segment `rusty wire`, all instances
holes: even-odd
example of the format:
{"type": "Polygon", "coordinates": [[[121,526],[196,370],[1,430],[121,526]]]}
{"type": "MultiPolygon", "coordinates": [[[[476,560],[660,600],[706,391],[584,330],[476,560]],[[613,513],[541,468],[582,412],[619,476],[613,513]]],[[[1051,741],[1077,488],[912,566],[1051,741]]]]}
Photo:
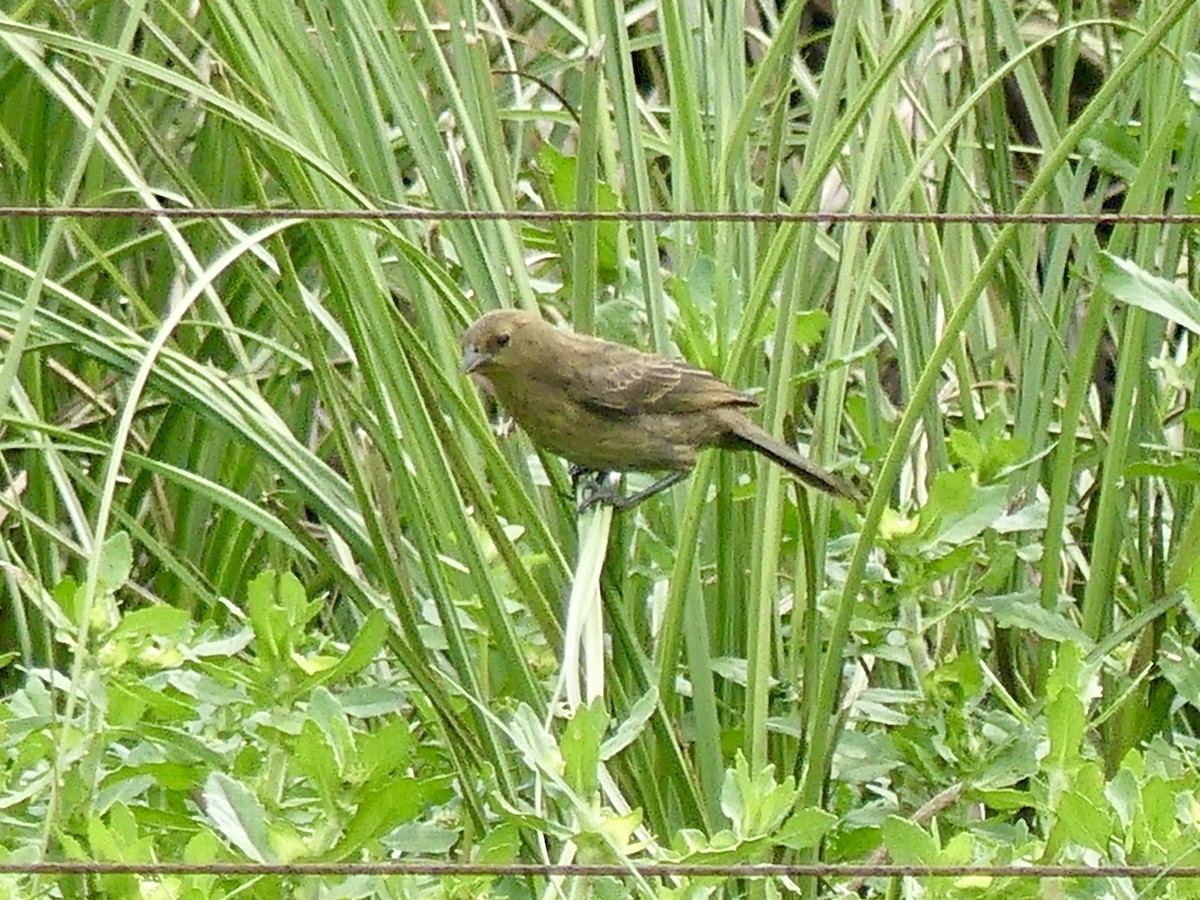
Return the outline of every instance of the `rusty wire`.
{"type": "Polygon", "coordinates": [[[582,222],[688,222],[781,224],[794,223],[984,224],[989,225],[1024,224],[1047,225],[1200,225],[1200,213],[1066,213],[809,211],[795,212],[716,211],[506,210],[433,209],[405,207],[372,210],[311,208],[193,208],[176,206],[159,208],[65,206],[61,207],[0,206],[0,218],[67,218],[90,219],[111,218],[226,219],[233,220],[282,219],[311,220],[467,221],[582,222]]]}
{"type": "Polygon", "coordinates": [[[311,862],[274,863],[246,862],[216,862],[208,863],[57,861],[24,862],[0,861],[0,874],[61,875],[98,875],[121,874],[154,875],[340,876],[359,875],[405,876],[471,876],[548,877],[554,876],[621,877],[813,877],[828,879],[851,877],[886,878],[906,877],[1067,878],[1151,878],[1200,879],[1200,866],[1113,865],[1105,866],[1020,864],[998,865],[917,865],[828,863],[800,864],[745,864],[719,865],[667,863],[595,864],[469,863],[406,861],[343,863],[311,862]]]}

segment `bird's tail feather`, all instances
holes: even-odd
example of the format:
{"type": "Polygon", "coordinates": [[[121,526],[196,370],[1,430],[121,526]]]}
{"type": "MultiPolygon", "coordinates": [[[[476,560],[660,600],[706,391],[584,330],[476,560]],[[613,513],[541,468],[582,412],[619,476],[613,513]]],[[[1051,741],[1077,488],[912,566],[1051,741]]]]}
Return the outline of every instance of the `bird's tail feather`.
{"type": "Polygon", "coordinates": [[[747,449],[755,450],[788,470],[800,481],[819,490],[860,503],[864,501],[862,493],[847,481],[825,470],[801,455],[798,451],[777,439],[740,414],[730,417],[729,428],[737,444],[747,449]]]}

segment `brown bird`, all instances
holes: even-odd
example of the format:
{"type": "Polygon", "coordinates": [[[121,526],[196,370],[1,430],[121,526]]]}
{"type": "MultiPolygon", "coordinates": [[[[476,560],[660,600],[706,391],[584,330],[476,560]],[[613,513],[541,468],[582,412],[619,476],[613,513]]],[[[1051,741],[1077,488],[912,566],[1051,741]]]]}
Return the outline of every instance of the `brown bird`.
{"type": "Polygon", "coordinates": [[[601,498],[624,509],[682,480],[695,465],[698,449],[710,447],[756,451],[787,469],[801,481],[820,490],[861,503],[863,497],[852,485],[814,464],[749,420],[741,410],[758,405],[754,398],[727,385],[711,373],[674,360],[595,338],[561,331],[535,314],[518,310],[498,310],[483,315],[463,334],[463,371],[486,379],[495,397],[538,447],[564,458],[583,469],[599,472],[668,471],[673,473],[630,497],[594,495],[583,508],[601,498]]]}

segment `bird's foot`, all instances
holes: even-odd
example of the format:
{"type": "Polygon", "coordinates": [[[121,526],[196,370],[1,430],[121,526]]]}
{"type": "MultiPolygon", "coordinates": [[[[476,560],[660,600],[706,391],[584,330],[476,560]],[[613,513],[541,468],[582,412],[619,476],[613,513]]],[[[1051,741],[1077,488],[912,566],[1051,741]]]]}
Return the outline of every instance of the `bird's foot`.
{"type": "Polygon", "coordinates": [[[591,486],[591,491],[576,510],[580,515],[599,503],[605,503],[613,507],[615,512],[621,512],[636,506],[644,500],[676,484],[687,476],[688,472],[677,472],[663,478],[637,493],[627,496],[618,491],[615,483],[611,483],[607,477],[609,473],[596,473],[596,479],[591,486]]]}
{"type": "MultiPolygon", "coordinates": [[[[571,486],[570,498],[574,500],[578,497],[582,487],[586,495],[585,502],[590,502],[590,495],[596,491],[606,478],[608,473],[572,463],[568,468],[568,474],[571,486]]],[[[583,511],[585,507],[581,505],[578,509],[579,513],[583,511]]]]}
{"type": "Polygon", "coordinates": [[[577,515],[581,515],[599,504],[606,504],[612,506],[615,511],[620,511],[628,506],[628,499],[618,489],[619,481],[610,481],[608,472],[589,472],[593,476],[590,482],[583,483],[583,489],[584,497],[577,507],[577,515]]]}

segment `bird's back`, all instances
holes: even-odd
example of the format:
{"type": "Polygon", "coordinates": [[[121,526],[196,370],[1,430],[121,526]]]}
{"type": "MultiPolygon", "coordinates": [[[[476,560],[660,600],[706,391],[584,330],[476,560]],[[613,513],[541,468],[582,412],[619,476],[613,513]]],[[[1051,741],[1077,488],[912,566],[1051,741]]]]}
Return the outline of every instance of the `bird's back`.
{"type": "Polygon", "coordinates": [[[710,372],[692,367],[684,361],[660,356],[598,339],[575,336],[568,388],[572,398],[601,414],[645,415],[693,413],[729,406],[744,407],[758,405],[753,397],[729,386],[710,372]]]}

